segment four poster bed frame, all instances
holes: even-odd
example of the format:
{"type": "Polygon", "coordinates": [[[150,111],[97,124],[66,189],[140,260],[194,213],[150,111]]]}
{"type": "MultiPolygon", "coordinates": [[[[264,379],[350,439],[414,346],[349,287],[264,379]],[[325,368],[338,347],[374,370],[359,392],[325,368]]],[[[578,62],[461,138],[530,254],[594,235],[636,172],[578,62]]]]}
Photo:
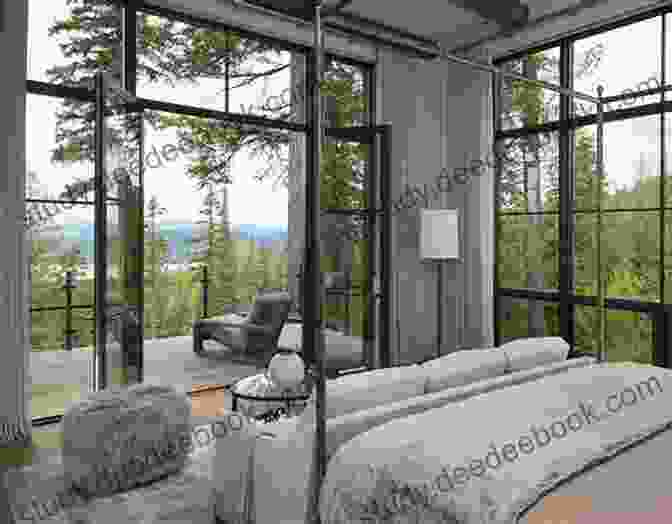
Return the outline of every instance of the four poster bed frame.
{"type": "MultiPolygon", "coordinates": [[[[315,454],[316,474],[311,490],[310,510],[308,520],[318,517],[320,487],[326,471],[326,437],[325,432],[326,412],[324,343],[321,333],[321,302],[322,294],[320,272],[320,186],[319,177],[323,128],[320,89],[323,72],[323,40],[322,25],[325,18],[338,12],[353,1],[340,0],[330,7],[322,0],[307,0],[301,11],[305,12],[312,8],[314,35],[313,70],[316,76],[308,92],[312,109],[309,128],[310,166],[306,184],[306,239],[304,269],[304,281],[308,285],[302,286],[304,308],[303,325],[304,354],[315,385],[316,421],[316,441],[315,454]]],[[[495,77],[512,79],[543,87],[561,94],[590,102],[597,105],[597,131],[596,172],[598,192],[597,246],[598,328],[598,359],[601,363],[605,358],[605,286],[601,248],[601,214],[603,175],[603,135],[604,109],[603,88],[598,86],[595,96],[564,88],[542,80],[532,79],[502,70],[496,67],[442,52],[439,59],[460,64],[491,73],[495,77]]],[[[279,1],[270,8],[282,12],[286,3],[279,1]]]]}
{"type": "MultiPolygon", "coordinates": [[[[306,210],[303,276],[301,290],[303,306],[302,328],[303,352],[311,379],[315,387],[316,421],[314,460],[316,471],[310,486],[310,510],[307,517],[309,524],[318,516],[321,485],[326,472],[326,382],[324,341],[322,332],[321,303],[323,295],[320,271],[320,182],[319,177],[324,128],[323,123],[321,91],[323,68],[323,19],[337,13],[353,0],[339,0],[329,8],[323,0],[305,0],[301,13],[312,13],[311,20],[314,29],[313,80],[308,91],[311,111],[308,135],[309,139],[309,170],[306,179],[306,210]]],[[[494,78],[507,78],[528,83],[565,95],[597,104],[597,125],[596,172],[598,193],[597,238],[598,336],[598,361],[605,361],[605,284],[601,246],[602,220],[601,216],[603,176],[603,139],[604,105],[615,97],[603,98],[603,90],[601,86],[597,88],[597,97],[564,88],[542,80],[532,79],[502,70],[493,66],[469,60],[459,56],[441,52],[440,59],[491,73],[494,78]]],[[[107,220],[103,203],[105,199],[103,178],[104,166],[103,155],[97,155],[96,175],[98,183],[96,197],[100,204],[96,219],[103,228],[107,220]]],[[[102,79],[98,79],[97,90],[97,129],[102,129],[104,94],[102,79]]],[[[104,269],[106,262],[106,247],[102,242],[96,251],[96,263],[104,269]]],[[[98,336],[105,332],[105,315],[96,314],[98,336]]],[[[97,366],[98,372],[96,377],[104,388],[104,362],[97,366]]],[[[97,132],[97,151],[102,151],[104,147],[102,132],[97,132]]],[[[271,9],[282,13],[285,2],[278,0],[271,9]]],[[[105,297],[106,281],[101,279],[98,297],[105,297]]],[[[97,312],[102,314],[104,307],[103,298],[97,300],[97,312]]],[[[101,359],[105,358],[105,350],[97,347],[96,356],[101,359]]],[[[378,127],[373,123],[362,128],[374,130],[378,127]]],[[[268,8],[269,1],[262,2],[268,8]]]]}

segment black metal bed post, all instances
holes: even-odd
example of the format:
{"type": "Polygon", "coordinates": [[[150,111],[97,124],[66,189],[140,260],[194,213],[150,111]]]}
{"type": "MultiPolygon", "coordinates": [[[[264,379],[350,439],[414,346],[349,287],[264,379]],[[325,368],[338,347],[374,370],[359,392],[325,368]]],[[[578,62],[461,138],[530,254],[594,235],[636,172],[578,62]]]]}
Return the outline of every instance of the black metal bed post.
{"type": "Polygon", "coordinates": [[[107,218],[105,197],[106,190],[104,164],[104,131],[105,87],[103,73],[98,73],[95,78],[95,173],[94,177],[95,197],[95,298],[94,304],[95,308],[95,324],[93,364],[93,391],[98,391],[103,389],[107,386],[105,373],[106,367],[106,320],[105,316],[107,281],[107,218]]]}
{"type": "Polygon", "coordinates": [[[603,133],[604,115],[603,88],[601,85],[597,87],[598,96],[597,119],[597,152],[596,156],[597,184],[597,237],[596,241],[598,281],[597,298],[598,324],[598,361],[603,363],[606,359],[606,322],[605,313],[606,280],[604,274],[604,267],[602,249],[602,228],[603,180],[604,175],[603,166],[603,133]]]}
{"type": "Polygon", "coordinates": [[[321,18],[322,0],[311,0],[314,11],[314,40],[312,76],[309,93],[311,108],[311,124],[309,128],[310,144],[309,154],[310,161],[306,187],[305,253],[304,276],[302,290],[304,299],[303,324],[303,333],[304,353],[313,372],[315,383],[316,422],[314,456],[314,474],[306,520],[307,524],[319,521],[319,499],[320,487],[326,467],[325,438],[325,370],[323,348],[321,343],[322,297],[322,286],[320,272],[320,175],[322,135],[321,92],[323,56],[321,18]]]}

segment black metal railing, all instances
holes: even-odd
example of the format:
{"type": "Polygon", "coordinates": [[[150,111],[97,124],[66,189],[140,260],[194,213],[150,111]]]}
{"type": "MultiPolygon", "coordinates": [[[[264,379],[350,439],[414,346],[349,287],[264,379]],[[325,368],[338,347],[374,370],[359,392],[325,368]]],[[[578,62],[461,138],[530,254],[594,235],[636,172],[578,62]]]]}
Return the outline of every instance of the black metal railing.
{"type": "Polygon", "coordinates": [[[93,309],[93,304],[73,304],[73,290],[77,287],[75,282],[73,270],[65,273],[64,285],[60,288],[64,291],[65,297],[65,304],[61,306],[31,307],[30,310],[31,313],[38,313],[56,311],[65,311],[65,319],[63,332],[64,336],[64,350],[71,351],[74,347],[78,345],[76,336],[78,331],[73,328],[73,310],[82,309],[93,309]]]}
{"type": "MultiPolygon", "coordinates": [[[[94,304],[73,304],[73,292],[77,287],[73,270],[65,273],[64,283],[61,288],[64,293],[64,304],[59,306],[31,307],[30,312],[35,313],[54,311],[64,311],[65,316],[63,333],[64,337],[63,349],[70,352],[74,347],[78,347],[78,330],[74,329],[73,318],[73,311],[80,309],[94,310],[94,304]]],[[[331,297],[340,297],[344,303],[345,311],[344,320],[342,328],[347,334],[351,334],[352,325],[351,324],[352,298],[364,296],[365,292],[364,287],[348,280],[348,286],[338,286],[325,290],[325,297],[328,303],[331,297]]],[[[192,282],[200,284],[201,291],[200,296],[200,310],[197,316],[202,319],[209,316],[209,295],[210,279],[207,266],[201,266],[200,271],[200,278],[195,277],[192,282]]],[[[95,332],[95,316],[84,316],[85,320],[93,321],[92,333],[95,332]]]]}
{"type": "MultiPolygon", "coordinates": [[[[73,314],[74,310],[82,309],[93,310],[94,304],[73,304],[73,292],[77,287],[73,270],[65,273],[64,283],[61,288],[64,292],[64,305],[55,306],[31,307],[30,313],[38,313],[56,311],[64,311],[65,316],[63,333],[64,337],[64,342],[63,346],[64,350],[69,351],[78,346],[78,330],[73,328],[73,314]]],[[[201,279],[194,279],[194,283],[198,282],[201,288],[200,301],[200,311],[198,316],[201,318],[207,318],[209,313],[209,290],[210,280],[207,266],[201,266],[201,279]]],[[[93,322],[92,333],[95,332],[95,315],[83,317],[86,319],[93,322]]]]}

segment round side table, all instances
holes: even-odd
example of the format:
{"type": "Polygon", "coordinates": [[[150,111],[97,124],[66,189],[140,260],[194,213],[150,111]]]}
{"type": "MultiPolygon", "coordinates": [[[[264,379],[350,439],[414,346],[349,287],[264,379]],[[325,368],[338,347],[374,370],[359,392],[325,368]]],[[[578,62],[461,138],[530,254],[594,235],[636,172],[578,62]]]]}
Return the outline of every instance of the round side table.
{"type": "Polygon", "coordinates": [[[310,386],[304,381],[296,390],[281,391],[269,380],[265,373],[261,373],[240,379],[232,384],[229,389],[232,396],[232,408],[234,412],[238,411],[249,417],[258,419],[275,418],[283,412],[287,416],[293,416],[299,414],[305,406],[311,395],[310,386]]]}

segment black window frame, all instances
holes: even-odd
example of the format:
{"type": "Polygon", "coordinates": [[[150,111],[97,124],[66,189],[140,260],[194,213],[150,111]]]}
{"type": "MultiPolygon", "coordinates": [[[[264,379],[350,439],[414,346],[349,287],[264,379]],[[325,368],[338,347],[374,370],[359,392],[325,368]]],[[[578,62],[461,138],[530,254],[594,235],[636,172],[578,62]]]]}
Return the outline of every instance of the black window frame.
{"type": "MultiPolygon", "coordinates": [[[[216,31],[230,31],[249,39],[267,43],[289,52],[299,52],[303,54],[307,63],[311,63],[313,51],[311,47],[206,18],[185,13],[171,8],[154,5],[143,0],[107,0],[110,5],[116,5],[122,8],[122,38],[120,43],[122,50],[122,80],[125,90],[135,96],[137,79],[137,54],[136,21],[138,13],[150,14],[216,31]]],[[[307,138],[311,130],[310,122],[298,123],[246,114],[208,109],[193,106],[137,97],[137,107],[141,110],[163,111],[177,114],[203,116],[213,119],[237,124],[284,130],[302,134],[307,138]]],[[[96,92],[93,82],[90,87],[62,84],[26,79],[26,95],[35,94],[60,99],[74,99],[95,104],[96,92]]],[[[330,51],[325,53],[325,63],[334,60],[360,69],[364,78],[364,88],[369,101],[365,118],[371,126],[375,121],[376,92],[375,85],[375,64],[330,51]]],[[[37,427],[57,423],[62,419],[62,415],[32,418],[32,425],[37,427]]],[[[69,200],[58,200],[60,204],[95,205],[95,201],[69,200]]],[[[304,100],[306,116],[310,114],[311,106],[310,96],[306,96],[304,100]]],[[[84,304],[72,307],[94,311],[94,304],[84,304]]],[[[309,69],[307,66],[305,76],[305,86],[310,80],[309,69]]],[[[34,202],[39,204],[41,199],[26,198],[27,203],[34,202]]],[[[46,309],[30,307],[30,312],[39,312],[46,309]]],[[[49,308],[49,311],[64,310],[65,306],[49,308]]],[[[306,148],[306,165],[309,164],[309,148],[306,148]]]]}
{"type": "MultiPolygon", "coordinates": [[[[630,311],[643,313],[653,320],[653,365],[672,368],[672,342],[670,326],[672,319],[672,304],[665,303],[665,213],[672,210],[672,206],[665,206],[666,142],[665,116],[672,113],[672,101],[665,99],[665,94],[672,86],[666,84],[666,78],[672,79],[672,73],[666,70],[667,24],[672,24],[672,6],[664,6],[630,18],[583,31],[530,48],[497,57],[493,62],[496,66],[553,48],[560,48],[560,87],[573,89],[574,42],[657,17],[661,17],[661,79],[660,86],[654,90],[641,90],[631,94],[633,98],[652,93],[661,96],[659,101],[635,107],[605,112],[604,123],[622,121],[649,115],[659,115],[661,120],[660,133],[660,199],[657,207],[637,209],[636,211],[657,211],[659,218],[659,242],[658,267],[660,278],[659,290],[660,302],[650,302],[636,299],[606,298],[607,311],[630,311]]],[[[559,303],[560,334],[572,347],[571,355],[578,356],[576,349],[575,305],[597,305],[597,297],[576,295],[574,291],[575,262],[574,219],[580,212],[573,209],[575,187],[574,144],[574,133],[577,128],[597,123],[597,115],[572,116],[569,96],[560,95],[560,112],[558,120],[547,122],[540,126],[501,130],[501,81],[495,78],[493,82],[493,126],[495,151],[499,142],[508,138],[529,136],[543,132],[557,131],[560,136],[559,184],[560,196],[560,225],[558,254],[559,290],[536,290],[505,288],[499,286],[498,267],[499,232],[496,224],[494,235],[494,322],[495,344],[500,345],[502,338],[500,327],[500,299],[506,297],[559,303]]],[[[495,225],[499,216],[508,214],[498,208],[499,181],[502,164],[497,166],[494,188],[495,225]]],[[[629,210],[602,210],[603,217],[611,212],[624,212],[629,210]]]]}

